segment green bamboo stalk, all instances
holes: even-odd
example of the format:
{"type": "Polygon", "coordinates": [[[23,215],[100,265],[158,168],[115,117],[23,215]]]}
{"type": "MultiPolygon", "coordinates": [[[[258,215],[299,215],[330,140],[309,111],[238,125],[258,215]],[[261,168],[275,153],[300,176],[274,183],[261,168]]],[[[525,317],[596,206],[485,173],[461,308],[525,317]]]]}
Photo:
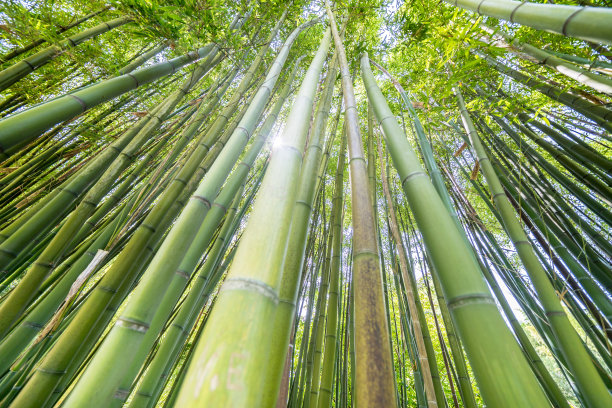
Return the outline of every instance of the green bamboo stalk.
{"type": "Polygon", "coordinates": [[[40,302],[24,317],[20,323],[0,344],[0,372],[4,372],[13,361],[15,356],[19,354],[40,330],[52,315],[65,297],[72,283],[91,261],[97,250],[104,248],[108,243],[121,221],[121,217],[117,216],[114,221],[105,226],[102,232],[83,254],[75,261],[58,283],[46,297],[40,302]]]}
{"type": "Polygon", "coordinates": [[[603,407],[612,403],[612,399],[589,357],[579,337],[571,325],[549,280],[516,216],[513,208],[505,194],[498,178],[482,145],[467,111],[459,90],[455,86],[455,91],[465,129],[469,137],[492,194],[495,205],[503,219],[504,225],[532,282],[546,312],[547,319],[551,326],[563,353],[574,376],[576,382],[589,406],[596,407],[603,407]]]}
{"type": "Polygon", "coordinates": [[[376,226],[368,182],[367,170],[360,133],[354,92],[345,50],[338,32],[335,20],[329,1],[326,0],[326,7],[339,60],[345,109],[345,119],[348,143],[353,223],[353,286],[355,294],[355,315],[354,326],[355,330],[356,378],[356,404],[366,406],[375,406],[396,407],[396,396],[388,327],[383,296],[379,254],[376,236],[376,226]]]}
{"type": "MultiPolygon", "coordinates": [[[[430,361],[423,337],[422,331],[427,328],[421,327],[420,321],[415,300],[415,291],[409,278],[408,261],[399,229],[396,215],[387,180],[385,168],[381,164],[381,176],[383,184],[383,191],[387,205],[389,217],[389,222],[391,233],[399,254],[399,264],[405,286],[405,292],[407,303],[407,308],[410,314],[410,320],[412,324],[413,333],[417,348],[418,360],[426,394],[427,407],[438,407],[437,396],[434,386],[430,366],[430,361]]],[[[382,146],[379,139],[378,148],[379,159],[382,164],[382,146]]],[[[442,399],[440,405],[445,406],[444,399],[442,399]]],[[[435,362],[435,356],[432,361],[435,362]]]]}
{"type": "Polygon", "coordinates": [[[118,70],[118,75],[123,75],[127,74],[131,72],[155,56],[168,47],[168,43],[162,43],[136,58],[131,62],[122,68],[118,70]]]}
{"type": "Polygon", "coordinates": [[[612,225],[612,214],[609,209],[600,203],[583,190],[573,183],[560,171],[543,158],[537,151],[527,144],[522,142],[520,136],[502,119],[496,116],[491,117],[515,142],[523,154],[534,161],[566,189],[571,193],[596,215],[609,225],[612,225]]]}
{"type": "MultiPolygon", "coordinates": [[[[325,312],[326,318],[325,327],[320,327],[321,337],[325,337],[324,353],[320,365],[322,369],[319,381],[319,371],[315,369],[313,373],[316,379],[311,387],[310,407],[327,407],[331,405],[332,380],[333,380],[337,346],[336,341],[336,335],[338,315],[338,303],[339,285],[340,265],[342,254],[341,249],[343,237],[342,231],[343,211],[343,197],[346,138],[344,136],[338,159],[332,203],[332,210],[330,232],[331,236],[330,251],[329,277],[327,307],[325,312]]],[[[321,306],[325,307],[324,301],[321,306]]]]}
{"type": "MultiPolygon", "coordinates": [[[[609,266],[591,246],[593,242],[600,247],[602,253],[612,251],[611,246],[603,236],[590,225],[590,221],[582,218],[561,198],[559,194],[544,176],[533,174],[539,169],[519,165],[523,176],[527,179],[519,181],[522,183],[527,182],[531,184],[535,194],[529,194],[533,197],[541,197],[538,201],[541,208],[545,209],[544,216],[548,223],[547,227],[555,231],[558,237],[581,264],[581,267],[587,269],[598,280],[608,275],[605,271],[609,270],[609,266]],[[584,236],[584,232],[593,241],[587,241],[584,236]],[[562,226],[567,233],[558,228],[562,226]],[[575,227],[574,223],[579,227],[581,232],[575,227]]],[[[499,157],[503,157],[502,152],[515,163],[520,162],[505,146],[496,146],[500,142],[495,140],[490,142],[499,157]]],[[[609,280],[603,279],[601,283],[607,286],[611,286],[609,280]]],[[[515,180],[520,180],[513,170],[509,172],[515,175],[515,180]]],[[[486,131],[490,130],[483,126],[486,131]]]]}
{"type": "Polygon", "coordinates": [[[596,123],[608,131],[612,132],[612,111],[604,106],[597,105],[583,98],[564,91],[555,86],[549,85],[515,70],[484,54],[477,53],[491,66],[503,74],[508,76],[545,95],[573,109],[596,123]]]}
{"type": "Polygon", "coordinates": [[[607,76],[600,75],[569,62],[565,61],[546,50],[540,49],[535,47],[530,44],[522,42],[499,30],[495,30],[482,23],[481,27],[490,34],[494,35],[496,34],[502,37],[507,43],[511,45],[511,50],[521,58],[530,60],[535,59],[536,63],[544,64],[558,72],[583,84],[590,87],[595,90],[612,96],[612,79],[605,77],[607,76]],[[525,57],[526,53],[531,58],[525,57]]]}
{"type": "Polygon", "coordinates": [[[612,10],[602,7],[584,7],[552,4],[544,4],[506,0],[443,0],[446,2],[486,16],[498,18],[534,28],[538,30],[543,30],[599,43],[612,44],[612,10]]]}
{"type": "MultiPolygon", "coordinates": [[[[305,151],[298,182],[299,188],[293,212],[279,291],[279,297],[280,301],[275,312],[273,332],[278,334],[271,340],[270,350],[274,350],[269,359],[268,366],[268,377],[272,383],[279,380],[276,378],[282,371],[279,366],[284,363],[285,357],[282,352],[289,346],[299,287],[303,277],[302,273],[306,246],[306,239],[309,229],[309,219],[318,189],[318,183],[317,172],[321,173],[322,142],[330,109],[337,72],[335,55],[331,58],[322,92],[313,121],[309,137],[308,145],[305,151]]],[[[274,404],[277,395],[267,394],[263,403],[269,405],[274,404]]],[[[336,135],[332,134],[329,139],[336,135]]]]}
{"type": "Polygon", "coordinates": [[[70,363],[86,356],[67,354],[62,350],[88,349],[92,344],[91,340],[85,342],[86,337],[97,340],[96,334],[102,329],[115,312],[107,313],[97,320],[90,317],[100,315],[111,304],[122,300],[134,279],[138,276],[139,266],[146,266],[146,259],[155,249],[155,242],[162,236],[168,224],[179,210],[192,190],[188,188],[183,197],[179,196],[188,180],[194,176],[196,181],[207,171],[211,160],[203,160],[209,149],[201,142],[212,136],[204,133],[198,142],[198,148],[183,167],[166,190],[151,213],[147,217],[104,277],[75,320],[68,328],[45,358],[41,365],[48,368],[44,371],[37,370],[32,379],[26,385],[26,389],[30,386],[37,392],[18,395],[17,399],[36,401],[39,398],[46,398],[60,380],[65,383],[70,376],[48,376],[45,371],[66,371],[73,372],[75,363],[70,363]]]}
{"type": "Polygon", "coordinates": [[[596,68],[612,69],[612,64],[608,63],[604,61],[600,61],[596,59],[592,60],[585,58],[575,56],[553,51],[551,50],[546,50],[550,53],[563,59],[574,63],[591,67],[596,68]]]}
{"type": "Polygon", "coordinates": [[[71,36],[59,43],[59,45],[52,45],[24,59],[0,72],[0,92],[4,90],[30,73],[49,62],[64,51],[70,48],[75,47],[81,43],[132,21],[130,17],[123,16],[115,19],[104,22],[96,26],[71,36]]]}
{"type": "MultiPolygon", "coordinates": [[[[4,55],[0,57],[0,63],[4,64],[10,60],[48,41],[44,38],[39,38],[22,47],[17,48],[4,55]]],[[[111,6],[106,6],[99,10],[86,15],[65,26],[60,26],[59,30],[57,30],[56,35],[60,34],[73,28],[108,10],[111,6]]]]}
{"type": "Polygon", "coordinates": [[[206,56],[217,49],[217,45],[209,44],[194,52],[117,77],[102,81],[86,88],[60,97],[0,121],[0,160],[4,160],[14,154],[55,124],[71,119],[95,106],[112,99],[124,93],[174,72],[180,68],[190,63],[206,56]]]}
{"type": "Polygon", "coordinates": [[[368,58],[365,54],[362,58],[362,72],[367,92],[382,127],[393,162],[402,181],[403,188],[439,277],[450,310],[465,348],[484,400],[488,405],[503,407],[529,406],[538,407],[548,406],[547,400],[516,342],[496,307],[490,292],[480,272],[479,267],[436,190],[424,172],[376,84],[368,64],[368,58]],[[444,231],[445,239],[439,240],[440,231],[444,231]],[[491,371],[495,366],[495,375],[491,371]]]}
{"type": "MultiPolygon", "coordinates": [[[[220,272],[224,270],[219,264],[222,256],[229,245],[231,238],[235,232],[237,224],[226,220],[216,240],[185,299],[172,323],[165,332],[155,356],[151,362],[129,405],[132,408],[152,406],[160,395],[162,382],[169,376],[170,366],[175,360],[185,339],[195,324],[198,313],[205,303],[212,289],[220,277],[220,272]]],[[[235,215],[239,202],[242,198],[243,187],[237,193],[234,201],[227,214],[227,220],[241,219],[235,215]]],[[[246,200],[245,207],[249,204],[250,200],[246,200]]],[[[126,390],[123,396],[130,391],[126,390]]]]}
{"type": "MultiPolygon", "coordinates": [[[[320,375],[321,361],[325,331],[326,311],[326,305],[329,288],[329,281],[331,257],[331,249],[333,238],[330,234],[325,243],[325,255],[321,267],[321,280],[319,286],[317,297],[316,313],[312,326],[312,342],[309,346],[308,365],[309,363],[304,391],[303,407],[310,407],[318,402],[317,396],[320,380],[320,375]]],[[[334,222],[330,217],[330,224],[334,222]]],[[[331,227],[325,230],[330,231],[331,227]]]]}
{"type": "MultiPolygon", "coordinates": [[[[506,298],[490,270],[484,263],[485,257],[490,258],[491,265],[499,271],[500,265],[495,261],[496,257],[494,254],[484,250],[481,240],[476,236],[475,231],[483,227],[483,223],[478,217],[477,213],[463,193],[457,187],[457,183],[450,173],[445,168],[445,171],[451,181],[451,185],[455,187],[452,191],[465,204],[462,209],[468,230],[472,233],[472,240],[476,243],[475,248],[480,248],[478,261],[481,265],[481,270],[484,276],[496,297],[523,349],[533,369],[547,393],[554,406],[559,407],[569,407],[567,400],[551,376],[522,327],[520,322],[516,317],[506,298]],[[472,216],[468,218],[467,213],[472,214],[472,216]]],[[[434,285],[436,281],[434,278],[434,285]]]]}
{"type": "Polygon", "coordinates": [[[183,85],[162,103],[162,107],[155,117],[147,123],[99,178],[92,188],[91,187],[77,207],[66,220],[60,230],[37,259],[16,288],[12,290],[9,296],[0,307],[0,336],[4,335],[7,329],[21,313],[31,300],[36,290],[62,255],[70,248],[75,236],[92,213],[100,200],[110,189],[119,175],[134,160],[135,156],[142,146],[189,90],[212,68],[211,63],[215,56],[212,52],[205,61],[201,63],[183,85]]]}
{"type": "Polygon", "coordinates": [[[552,128],[544,124],[540,121],[521,113],[517,116],[526,124],[533,125],[549,136],[562,147],[566,153],[571,155],[582,164],[588,164],[593,163],[603,170],[609,175],[612,170],[612,161],[591,148],[577,143],[564,137],[552,128]]]}
{"type": "MultiPolygon", "coordinates": [[[[323,39],[315,57],[306,74],[289,115],[280,141],[272,154],[267,172],[262,182],[259,194],[260,199],[256,201],[235,257],[195,351],[193,364],[188,368],[184,385],[178,397],[177,404],[186,405],[198,402],[216,405],[247,406],[258,405],[266,393],[265,388],[270,387],[275,390],[271,395],[278,395],[279,384],[266,383],[266,379],[260,373],[267,363],[269,330],[273,324],[274,303],[277,302],[281,268],[297,186],[294,182],[299,172],[317,82],[328,51],[330,41],[328,33],[323,39]],[[193,384],[209,384],[219,378],[223,378],[218,388],[202,387],[193,388],[193,384]],[[243,385],[242,392],[236,393],[231,389],[236,382],[243,385]],[[237,367],[236,355],[245,356],[237,367]],[[236,306],[241,313],[236,315],[236,306]],[[210,360],[211,352],[215,357],[210,360]]],[[[298,28],[291,36],[299,34],[298,28]]]]}
{"type": "Polygon", "coordinates": [[[517,127],[534,142],[548,152],[559,163],[571,173],[583,184],[598,195],[605,204],[612,205],[612,189],[605,184],[600,178],[588,172],[569,157],[566,153],[554,146],[529,128],[516,122],[517,127]]]}

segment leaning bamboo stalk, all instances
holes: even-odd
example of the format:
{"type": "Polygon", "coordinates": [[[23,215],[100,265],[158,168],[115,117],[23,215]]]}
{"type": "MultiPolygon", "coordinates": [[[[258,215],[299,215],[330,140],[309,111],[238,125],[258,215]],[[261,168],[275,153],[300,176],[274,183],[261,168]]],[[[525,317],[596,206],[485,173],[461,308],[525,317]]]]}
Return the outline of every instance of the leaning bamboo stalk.
{"type": "Polygon", "coordinates": [[[612,132],[612,111],[605,106],[597,105],[581,97],[569,93],[555,86],[550,85],[528,76],[501,63],[495,59],[483,54],[477,53],[492,67],[501,73],[510,77],[523,84],[573,109],[577,112],[592,120],[605,129],[612,132]]]}
{"type": "Polygon", "coordinates": [[[491,35],[497,34],[503,38],[508,43],[502,43],[521,58],[532,61],[535,59],[538,63],[543,64],[562,74],[579,82],[597,91],[608,95],[612,95],[612,79],[595,73],[570,62],[564,60],[545,50],[535,47],[530,44],[522,42],[501,31],[495,31],[486,25],[481,23],[481,27],[491,35]],[[525,54],[530,56],[526,58],[525,54]]]}
{"type": "Polygon", "coordinates": [[[114,313],[107,313],[121,301],[137,276],[141,267],[146,266],[148,258],[156,249],[156,243],[163,235],[169,223],[180,209],[192,190],[188,188],[183,191],[188,180],[193,177],[197,180],[209,169],[210,161],[204,160],[209,148],[201,143],[211,136],[205,133],[197,141],[198,148],[172,180],[156,205],[135,232],[124,250],[120,252],[117,259],[81,308],[74,321],[58,339],[56,343],[41,362],[42,370],[37,370],[25,387],[31,386],[37,392],[18,395],[16,399],[24,401],[49,398],[48,394],[58,383],[65,384],[69,381],[77,363],[80,364],[81,360],[97,340],[97,336],[114,313]],[[60,376],[49,376],[46,371],[61,371],[67,373],[60,376]],[[85,350],[84,354],[64,353],[64,350],[85,350]],[[103,315],[98,319],[92,319],[91,316],[103,315]]]}
{"type": "Polygon", "coordinates": [[[395,382],[393,376],[393,368],[382,287],[382,279],[379,260],[379,253],[376,236],[375,217],[371,201],[367,170],[359,127],[355,96],[345,51],[329,1],[326,0],[326,7],[339,60],[345,109],[345,119],[348,142],[353,222],[353,286],[355,293],[355,327],[356,375],[356,403],[365,406],[375,406],[396,407],[395,382]]]}
{"type": "Polygon", "coordinates": [[[158,115],[147,123],[121,152],[121,153],[98,179],[85,195],[77,207],[66,220],[57,234],[34,263],[26,275],[0,307],[0,335],[4,335],[6,329],[21,313],[33,297],[34,292],[53,267],[60,257],[73,245],[74,237],[92,213],[100,200],[110,189],[117,178],[135,158],[138,151],[189,90],[212,68],[211,63],[214,58],[214,53],[200,64],[179,90],[176,91],[164,101],[158,115]]]}
{"type": "MultiPolygon", "coordinates": [[[[408,95],[399,82],[385,69],[374,61],[369,60],[391,80],[402,99],[414,122],[414,128],[425,166],[435,188],[462,235],[464,234],[451,200],[443,178],[434,156],[432,147],[427,137],[416,112],[408,95]]],[[[443,318],[448,314],[445,324],[453,359],[459,379],[459,389],[465,407],[477,407],[468,371],[465,362],[465,358],[459,340],[456,336],[454,328],[446,307],[446,302],[441,302],[440,307],[443,318]]],[[[432,376],[438,380],[434,382],[437,397],[440,393],[439,375],[434,375],[437,371],[435,364],[432,368],[432,376]]],[[[428,334],[424,339],[428,350],[434,350],[428,334]]],[[[444,298],[443,293],[436,291],[439,297],[444,298]]],[[[417,310],[422,310],[417,298],[417,310]]],[[[436,276],[437,271],[433,270],[432,276],[436,276]]],[[[422,313],[418,312],[421,318],[422,313]]],[[[410,286],[410,281],[406,285],[410,286]]],[[[428,358],[432,357],[428,354],[428,358]]]]}
{"type": "Polygon", "coordinates": [[[206,56],[215,49],[215,45],[210,44],[191,53],[123,75],[99,82],[84,89],[63,96],[7,118],[0,122],[0,160],[4,160],[21,149],[28,143],[40,136],[44,132],[56,124],[72,118],[90,109],[95,106],[112,99],[124,93],[169,74],[190,63],[206,56]]]}
{"type": "MultiPolygon", "coordinates": [[[[318,400],[311,399],[311,408],[323,408],[331,406],[332,396],[332,382],[334,374],[334,366],[336,361],[338,316],[338,301],[340,286],[339,280],[341,271],[340,267],[342,255],[343,225],[343,210],[344,202],[343,198],[346,137],[343,138],[337,166],[334,190],[332,199],[331,234],[331,262],[329,266],[329,296],[327,302],[324,353],[322,357],[322,371],[317,391],[318,395],[318,400]]],[[[319,375],[318,371],[314,374],[319,375]]]]}
{"type": "Polygon", "coordinates": [[[483,397],[487,405],[512,407],[516,406],[535,407],[548,406],[548,402],[521,351],[499,312],[470,250],[434,187],[420,165],[417,158],[396,121],[374,79],[368,64],[368,58],[365,54],[362,58],[362,71],[368,97],[372,102],[394,164],[402,181],[403,188],[439,277],[452,315],[455,321],[483,397]],[[440,230],[446,235],[443,240],[439,239],[440,230]],[[491,367],[495,367],[496,375],[491,375],[491,367]]]}
{"type": "Polygon", "coordinates": [[[131,62],[122,68],[118,70],[118,75],[123,75],[127,74],[131,72],[155,56],[165,49],[169,45],[166,43],[162,43],[136,58],[131,62]]]}
{"type": "Polygon", "coordinates": [[[542,4],[509,0],[443,0],[446,2],[486,16],[503,19],[540,30],[544,30],[590,41],[612,44],[612,10],[604,7],[586,7],[551,4],[542,4]]]}
{"type": "MultiPolygon", "coordinates": [[[[22,47],[17,48],[4,55],[0,57],[0,63],[4,64],[8,61],[48,41],[44,38],[39,38],[22,47]]],[[[60,26],[60,30],[57,30],[56,35],[64,32],[69,30],[98,15],[104,12],[110,8],[110,6],[106,6],[99,10],[86,15],[79,19],[65,26],[60,26]]]]}
{"type": "Polygon", "coordinates": [[[551,176],[603,221],[608,225],[612,225],[612,213],[608,208],[588,194],[574,183],[556,167],[543,158],[536,150],[527,144],[522,142],[520,135],[507,124],[504,119],[497,116],[492,116],[492,119],[512,138],[523,154],[534,162],[551,176]]]}
{"type": "MultiPolygon", "coordinates": [[[[114,310],[123,299],[142,268],[146,266],[150,257],[157,249],[157,243],[163,236],[165,231],[195,187],[195,183],[189,180],[197,181],[209,170],[210,164],[217,155],[221,145],[211,150],[210,145],[219,136],[214,133],[205,133],[197,140],[197,148],[174,177],[156,205],[143,221],[116,260],[81,308],[77,315],[42,361],[25,386],[36,391],[17,394],[16,404],[38,403],[50,398],[50,394],[58,384],[60,389],[66,388],[75,370],[95,344],[99,335],[114,313],[114,310]],[[49,372],[62,372],[62,375],[49,375],[49,372]],[[78,350],[78,353],[70,352],[65,354],[65,350],[78,350]]],[[[251,130],[256,118],[249,118],[251,122],[245,122],[243,128],[251,130]]],[[[257,93],[261,96],[269,93],[271,86],[268,82],[268,88],[257,93]]],[[[275,73],[271,74],[272,86],[280,69],[278,66],[275,73]]],[[[236,126],[230,126],[227,131],[231,135],[236,126]]],[[[241,112],[237,117],[243,117],[241,112]]]]}
{"type": "MultiPolygon", "coordinates": [[[[176,360],[183,344],[194,325],[199,312],[208,298],[211,290],[220,278],[220,274],[223,270],[219,264],[222,256],[226,250],[236,229],[237,223],[225,221],[221,230],[201,269],[198,273],[196,280],[191,288],[172,323],[165,332],[158,349],[135,393],[128,407],[133,408],[140,408],[151,407],[157,400],[162,390],[163,381],[169,377],[171,366],[176,360]]],[[[242,188],[238,193],[232,206],[229,210],[227,219],[231,221],[235,217],[236,207],[241,198],[242,188]]],[[[123,396],[129,393],[119,389],[123,396]]],[[[114,398],[118,398],[119,391],[114,398]]]]}
{"type": "Polygon", "coordinates": [[[70,48],[75,47],[81,43],[122,25],[129,23],[133,20],[128,17],[121,17],[104,22],[94,27],[71,36],[61,42],[58,46],[54,45],[48,47],[24,59],[0,72],[0,92],[7,88],[38,68],[48,63],[62,52],[70,48]]]}
{"type": "Polygon", "coordinates": [[[515,122],[515,126],[522,131],[522,133],[546,151],[560,164],[591,191],[598,195],[602,202],[608,205],[612,205],[612,189],[602,180],[597,176],[589,172],[583,167],[579,165],[585,163],[578,163],[565,152],[550,143],[527,126],[528,124],[523,122],[523,124],[515,122]]]}
{"type": "Polygon", "coordinates": [[[576,382],[588,404],[593,407],[604,407],[612,404],[612,399],[589,357],[577,333],[571,325],[551,284],[529,241],[527,236],[516,216],[514,209],[505,194],[502,186],[485,151],[467,110],[459,89],[454,88],[464,126],[474,149],[492,194],[494,202],[503,220],[504,227],[509,235],[534,286],[556,338],[573,374],[576,382]]]}
{"type": "MultiPolygon", "coordinates": [[[[306,239],[309,229],[309,219],[317,190],[317,172],[321,163],[323,137],[331,105],[335,81],[337,74],[337,63],[334,55],[329,63],[325,81],[314,118],[309,137],[308,145],[304,153],[303,163],[298,182],[299,188],[291,222],[290,230],[279,291],[279,302],[274,316],[275,324],[273,331],[278,334],[271,340],[270,349],[275,351],[270,357],[268,368],[270,381],[277,381],[276,376],[282,373],[280,366],[286,360],[286,356],[282,353],[289,345],[300,283],[303,278],[302,272],[306,246],[306,239]]],[[[273,404],[278,395],[268,393],[264,398],[264,404],[273,404]]]]}

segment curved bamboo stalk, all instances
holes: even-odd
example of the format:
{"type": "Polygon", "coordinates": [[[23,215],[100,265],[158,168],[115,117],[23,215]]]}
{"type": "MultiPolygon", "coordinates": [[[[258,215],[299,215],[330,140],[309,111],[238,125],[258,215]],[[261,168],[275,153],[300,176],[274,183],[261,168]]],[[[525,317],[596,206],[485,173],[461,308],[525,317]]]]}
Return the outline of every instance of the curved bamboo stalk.
{"type": "Polygon", "coordinates": [[[37,138],[54,125],[74,117],[88,110],[97,105],[112,99],[124,93],[169,74],[190,63],[208,55],[216,49],[215,45],[210,44],[195,51],[162,63],[157,64],[117,77],[105,80],[81,90],[63,96],[7,118],[0,122],[0,160],[4,160],[21,149],[28,143],[37,138]]]}
{"type": "Polygon", "coordinates": [[[551,4],[542,4],[509,0],[443,0],[446,2],[477,13],[483,15],[502,19],[537,29],[558,33],[567,36],[579,38],[590,41],[612,44],[612,10],[602,7],[586,7],[551,4]]]}
{"type": "Polygon", "coordinates": [[[54,45],[42,50],[37,53],[26,58],[0,72],[0,92],[4,90],[38,68],[48,63],[63,51],[70,48],[75,47],[81,43],[115,28],[131,22],[132,18],[123,16],[100,24],[94,27],[71,36],[64,40],[57,46],[54,45]]]}

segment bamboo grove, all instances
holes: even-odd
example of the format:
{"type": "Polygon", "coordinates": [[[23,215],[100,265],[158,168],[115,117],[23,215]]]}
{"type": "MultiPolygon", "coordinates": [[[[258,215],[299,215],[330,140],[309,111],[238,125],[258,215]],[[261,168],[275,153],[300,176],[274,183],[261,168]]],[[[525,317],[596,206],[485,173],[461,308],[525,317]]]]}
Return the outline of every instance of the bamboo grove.
{"type": "Polygon", "coordinates": [[[445,0],[183,2],[143,0],[2,1],[0,14],[0,407],[402,407],[439,408],[512,407],[612,407],[612,3],[606,0],[575,1],[445,0]]]}

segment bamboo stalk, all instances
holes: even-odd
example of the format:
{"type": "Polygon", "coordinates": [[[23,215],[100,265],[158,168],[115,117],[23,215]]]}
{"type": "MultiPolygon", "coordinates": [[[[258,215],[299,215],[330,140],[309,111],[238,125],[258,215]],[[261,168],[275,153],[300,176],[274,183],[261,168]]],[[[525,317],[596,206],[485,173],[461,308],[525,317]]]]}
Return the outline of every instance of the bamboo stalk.
{"type": "Polygon", "coordinates": [[[367,406],[396,407],[395,387],[389,337],[389,333],[382,290],[382,281],[376,236],[375,219],[372,208],[367,170],[360,133],[354,92],[345,51],[329,1],[326,0],[326,7],[339,60],[345,109],[345,119],[348,143],[351,192],[353,235],[353,286],[355,293],[355,343],[356,365],[355,369],[356,379],[356,404],[367,406]]]}
{"type": "Polygon", "coordinates": [[[602,7],[584,7],[552,4],[544,4],[506,0],[443,0],[446,2],[479,14],[506,20],[540,30],[544,30],[599,43],[612,44],[612,10],[602,7]]]}

